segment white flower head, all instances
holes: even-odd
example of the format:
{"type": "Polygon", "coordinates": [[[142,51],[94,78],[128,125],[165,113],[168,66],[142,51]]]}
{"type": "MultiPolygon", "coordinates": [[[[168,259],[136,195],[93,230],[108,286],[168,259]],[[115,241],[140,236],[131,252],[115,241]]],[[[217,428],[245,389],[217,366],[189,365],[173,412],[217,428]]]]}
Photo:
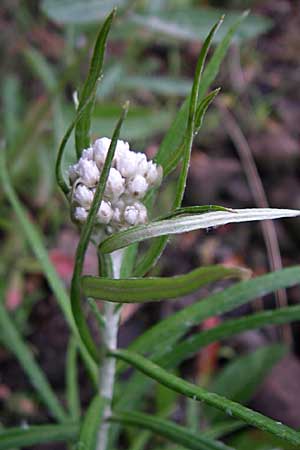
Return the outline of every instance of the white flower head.
{"type": "Polygon", "coordinates": [[[89,188],[82,184],[79,184],[76,188],[74,192],[73,197],[74,201],[84,208],[88,209],[91,205],[93,200],[94,194],[89,188]]]}
{"type": "MultiPolygon", "coordinates": [[[[131,151],[127,142],[119,140],[116,146],[115,154],[112,162],[104,192],[104,197],[98,210],[94,233],[101,239],[106,235],[134,225],[147,223],[147,210],[141,201],[145,196],[148,190],[153,187],[158,187],[162,179],[162,167],[148,160],[144,153],[131,151]]],[[[73,217],[78,223],[83,223],[87,220],[88,212],[91,207],[111,142],[109,138],[104,137],[96,140],[92,146],[83,150],[81,157],[78,162],[70,167],[68,172],[73,194],[71,200],[73,207],[73,217]]]]}

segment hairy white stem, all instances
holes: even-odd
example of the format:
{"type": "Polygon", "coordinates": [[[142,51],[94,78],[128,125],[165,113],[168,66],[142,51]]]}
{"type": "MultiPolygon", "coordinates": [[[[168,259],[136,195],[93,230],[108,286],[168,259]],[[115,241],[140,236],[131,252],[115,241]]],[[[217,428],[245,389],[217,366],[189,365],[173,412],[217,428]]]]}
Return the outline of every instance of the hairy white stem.
{"type": "MultiPolygon", "coordinates": [[[[99,395],[107,401],[104,410],[103,419],[99,431],[98,437],[97,450],[106,450],[107,446],[110,425],[107,419],[108,419],[111,414],[111,408],[113,396],[116,366],[116,362],[115,358],[105,357],[102,364],[100,372],[99,391],[99,395]]],[[[103,344],[106,349],[113,350],[117,348],[117,341],[120,313],[120,309],[119,305],[115,303],[105,302],[104,309],[104,314],[105,324],[103,332],[103,344]]],[[[120,273],[122,258],[122,251],[117,251],[112,254],[113,278],[120,278],[120,273]]]]}

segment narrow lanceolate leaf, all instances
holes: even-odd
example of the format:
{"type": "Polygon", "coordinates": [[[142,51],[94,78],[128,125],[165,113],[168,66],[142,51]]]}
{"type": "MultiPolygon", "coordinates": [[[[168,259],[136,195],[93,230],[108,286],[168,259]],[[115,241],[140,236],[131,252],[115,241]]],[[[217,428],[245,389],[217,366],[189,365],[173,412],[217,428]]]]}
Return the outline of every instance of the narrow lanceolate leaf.
{"type": "Polygon", "coordinates": [[[200,387],[186,381],[168,372],[148,359],[127,350],[117,350],[108,352],[110,356],[118,358],[126,362],[153,379],[171,389],[183,395],[205,403],[221,410],[231,417],[243,420],[244,422],[261,430],[266,431],[296,446],[300,446],[300,433],[261,414],[228,399],[224,397],[208,391],[200,387]]]}
{"type": "Polygon", "coordinates": [[[93,201],[88,214],[87,220],[83,225],[79,241],[76,252],[74,269],[71,284],[71,305],[73,314],[77,327],[79,333],[91,357],[96,361],[100,358],[95,344],[88,327],[81,305],[80,280],[86,251],[89,243],[98,210],[103,197],[105,188],[120,132],[124,120],[128,111],[128,103],[125,103],[122,114],[115,128],[98,184],[95,192],[93,201]]]}
{"type": "Polygon", "coordinates": [[[131,426],[148,430],[169,440],[183,446],[188,449],[195,450],[233,450],[232,448],[220,442],[204,437],[201,432],[197,433],[193,432],[186,428],[178,425],[172,422],[149,414],[127,411],[120,412],[114,412],[109,420],[120,423],[123,425],[131,426]]]}
{"type": "Polygon", "coordinates": [[[0,316],[1,340],[8,349],[15,355],[32,384],[38,393],[40,398],[56,420],[60,422],[64,422],[67,420],[67,416],[63,408],[59,402],[56,396],[43,372],[35,360],[31,350],[24,341],[19,333],[17,328],[10,317],[3,304],[4,291],[1,287],[0,316]]]}
{"type": "Polygon", "coordinates": [[[96,395],[90,404],[85,416],[80,430],[80,434],[78,442],[75,450],[95,450],[97,443],[97,438],[101,422],[102,421],[105,402],[105,400],[98,395],[96,395]]]}
{"type": "Polygon", "coordinates": [[[165,355],[164,359],[168,367],[173,367],[179,364],[184,360],[191,357],[199,351],[203,347],[212,343],[235,335],[242,332],[260,328],[276,324],[282,324],[300,320],[300,306],[298,305],[269,311],[265,311],[251,315],[245,316],[239,319],[230,320],[208,330],[204,330],[189,337],[174,347],[171,352],[165,355]]]}
{"type": "MultiPolygon", "coordinates": [[[[88,76],[85,82],[80,96],[78,109],[80,109],[95,91],[99,79],[102,73],[102,69],[107,38],[115,13],[115,8],[105,21],[97,37],[95,46],[91,62],[88,76]]],[[[79,157],[83,149],[88,147],[90,143],[89,133],[90,131],[92,110],[94,102],[94,95],[79,121],[78,122],[75,129],[75,137],[77,156],[79,157]]]]}
{"type": "Polygon", "coordinates": [[[99,249],[104,253],[108,253],[127,246],[135,242],[139,242],[156,237],[161,236],[183,233],[199,229],[205,229],[231,223],[247,222],[251,221],[275,219],[300,216],[300,210],[263,208],[254,208],[252,209],[238,209],[230,211],[220,211],[197,215],[189,215],[172,219],[166,220],[155,221],[146,225],[135,226],[115,234],[103,241],[99,249]]]}
{"type": "Polygon", "coordinates": [[[84,361],[93,380],[97,381],[97,369],[80,339],[72,314],[69,297],[62,282],[49,258],[43,239],[38,229],[29,218],[26,210],[19,200],[19,199],[11,183],[7,170],[5,162],[5,152],[3,149],[0,153],[0,177],[2,185],[16,215],[22,231],[32,250],[40,264],[44,274],[52,290],[70,328],[78,340],[81,353],[83,357],[84,361]]]}
{"type": "Polygon", "coordinates": [[[189,166],[191,152],[195,128],[195,120],[197,109],[198,96],[200,83],[207,54],[214,36],[223,20],[223,16],[213,27],[205,40],[200,52],[196,67],[194,79],[190,97],[189,106],[187,126],[183,139],[183,160],[179,178],[177,185],[174,204],[174,208],[180,207],[184,193],[189,166]]]}
{"type": "Polygon", "coordinates": [[[249,271],[241,268],[229,268],[217,265],[215,266],[201,267],[186,274],[167,278],[158,277],[123,279],[113,279],[87,276],[82,278],[82,288],[85,295],[103,300],[124,303],[137,303],[151,301],[157,301],[179,297],[195,291],[202,286],[217,280],[229,277],[249,277],[249,271]]]}
{"type": "Polygon", "coordinates": [[[74,442],[77,438],[79,426],[76,424],[67,423],[63,425],[49,425],[27,426],[26,428],[18,427],[6,429],[2,429],[0,432],[0,450],[10,450],[14,448],[22,448],[37,444],[57,442],[74,442]]]}

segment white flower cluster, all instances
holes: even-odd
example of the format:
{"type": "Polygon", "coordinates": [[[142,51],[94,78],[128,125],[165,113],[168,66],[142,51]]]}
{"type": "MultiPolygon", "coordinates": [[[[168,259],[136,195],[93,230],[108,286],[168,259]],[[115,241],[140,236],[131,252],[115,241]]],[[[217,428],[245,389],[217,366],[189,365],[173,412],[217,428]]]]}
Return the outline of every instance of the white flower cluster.
{"type": "MultiPolygon", "coordinates": [[[[162,179],[162,168],[151,161],[147,161],[145,154],[130,151],[128,143],[118,139],[114,157],[106,185],[103,199],[97,214],[97,222],[108,234],[135,225],[146,223],[147,219],[147,209],[141,202],[149,188],[159,186],[162,179]]],[[[92,203],[97,184],[100,178],[111,140],[105,137],[95,141],[92,147],[83,150],[82,155],[77,163],[69,167],[69,177],[72,188],[72,194],[73,218],[78,222],[82,223],[86,221],[89,209],[92,203]]]]}

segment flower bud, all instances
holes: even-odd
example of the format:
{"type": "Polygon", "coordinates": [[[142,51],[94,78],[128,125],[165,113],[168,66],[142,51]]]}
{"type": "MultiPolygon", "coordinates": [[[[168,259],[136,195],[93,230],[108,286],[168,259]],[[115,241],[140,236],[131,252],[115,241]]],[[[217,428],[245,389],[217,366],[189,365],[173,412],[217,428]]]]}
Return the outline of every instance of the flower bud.
{"type": "Polygon", "coordinates": [[[100,177],[100,173],[97,167],[95,162],[90,160],[80,158],[78,165],[78,172],[80,179],[82,183],[89,187],[93,187],[98,182],[100,177]]]}
{"type": "Polygon", "coordinates": [[[128,186],[127,189],[129,194],[138,199],[143,198],[148,188],[148,184],[145,178],[141,175],[136,175],[135,177],[128,182],[128,186]]]}
{"type": "Polygon", "coordinates": [[[135,207],[134,205],[130,205],[132,206],[127,206],[124,211],[124,220],[131,226],[136,224],[138,220],[139,212],[135,207]]]}
{"type": "Polygon", "coordinates": [[[109,174],[105,190],[105,196],[110,198],[110,200],[115,201],[119,199],[119,198],[123,193],[125,189],[125,181],[122,177],[119,171],[114,168],[111,168],[109,174]]]}
{"type": "Polygon", "coordinates": [[[116,167],[117,169],[121,174],[124,178],[129,178],[135,175],[136,174],[137,166],[137,162],[136,155],[134,152],[127,150],[128,151],[122,150],[118,155],[116,159],[116,167]]]}
{"type": "Polygon", "coordinates": [[[147,210],[145,206],[140,202],[136,202],[132,205],[138,210],[138,219],[137,223],[140,224],[144,224],[146,223],[148,218],[147,214],[147,210]]]}
{"type": "Polygon", "coordinates": [[[102,170],[107,154],[111,141],[109,138],[103,137],[105,138],[97,139],[95,142],[93,146],[94,160],[95,161],[98,168],[102,170]]]}
{"type": "Polygon", "coordinates": [[[78,172],[78,163],[69,166],[68,173],[69,179],[71,184],[73,184],[77,179],[79,175],[78,172]]]}
{"type": "Polygon", "coordinates": [[[162,180],[162,168],[163,167],[159,166],[151,161],[149,161],[148,164],[148,168],[146,176],[146,180],[150,186],[159,186],[162,180]]]}
{"type": "Polygon", "coordinates": [[[93,192],[84,185],[80,184],[76,187],[73,197],[73,198],[79,205],[87,209],[90,207],[94,197],[93,192]]]}
{"type": "Polygon", "coordinates": [[[98,211],[97,214],[97,218],[99,223],[106,224],[108,224],[110,221],[112,217],[113,213],[113,211],[110,204],[108,202],[104,201],[102,201],[98,211]]]}
{"type": "Polygon", "coordinates": [[[82,223],[84,223],[86,221],[88,214],[88,212],[82,207],[76,207],[74,213],[74,219],[79,222],[82,223]]]}
{"type": "Polygon", "coordinates": [[[136,162],[137,166],[136,173],[143,176],[146,176],[148,169],[148,164],[146,156],[144,153],[139,152],[137,153],[136,154],[136,162]]]}
{"type": "Polygon", "coordinates": [[[83,150],[81,158],[89,160],[93,160],[93,148],[91,147],[88,148],[83,150]]]}

